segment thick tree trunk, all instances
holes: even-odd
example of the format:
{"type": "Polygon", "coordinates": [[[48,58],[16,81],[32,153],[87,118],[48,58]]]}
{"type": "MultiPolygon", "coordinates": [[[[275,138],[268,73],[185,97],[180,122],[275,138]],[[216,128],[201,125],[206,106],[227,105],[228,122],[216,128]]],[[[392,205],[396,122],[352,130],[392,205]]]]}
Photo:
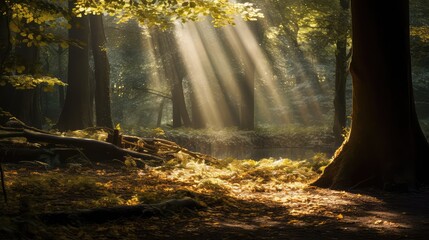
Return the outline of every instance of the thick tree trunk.
{"type": "MultiPolygon", "coordinates": [[[[69,38],[79,42],[80,46],[70,45],[69,50],[68,77],[68,84],[66,97],[63,109],[60,115],[57,126],[60,131],[82,129],[92,126],[92,111],[90,99],[89,68],[89,53],[88,49],[89,31],[89,24],[88,17],[86,16],[80,18],[72,17],[71,22],[72,27],[69,31],[69,38]]],[[[73,9],[74,5],[73,1],[69,1],[69,9],[73,9]]]]}
{"type": "Polygon", "coordinates": [[[92,51],[94,57],[95,75],[95,102],[96,124],[98,126],[104,127],[113,128],[113,124],[111,116],[110,95],[110,68],[106,50],[106,39],[105,35],[104,30],[103,20],[101,15],[90,16],[91,35],[92,51]]]}
{"type": "Polygon", "coordinates": [[[324,187],[341,188],[350,188],[368,185],[374,185],[382,187],[387,190],[405,190],[416,187],[418,183],[427,183],[429,178],[427,173],[429,157],[429,146],[420,128],[415,110],[411,76],[409,38],[409,25],[408,0],[391,1],[388,3],[370,0],[352,0],[352,25],[353,55],[351,65],[351,70],[353,81],[353,101],[352,126],[349,138],[337,151],[331,164],[327,167],[322,175],[313,185],[324,187]]]}
{"type": "Polygon", "coordinates": [[[349,13],[348,15],[349,8],[349,4],[350,0],[340,0],[341,12],[339,13],[338,26],[338,39],[336,43],[336,63],[335,82],[335,86],[334,107],[335,111],[334,116],[333,131],[335,139],[335,146],[337,147],[341,145],[344,140],[344,130],[346,126],[346,82],[348,74],[347,55],[347,43],[349,24],[349,13]]]}

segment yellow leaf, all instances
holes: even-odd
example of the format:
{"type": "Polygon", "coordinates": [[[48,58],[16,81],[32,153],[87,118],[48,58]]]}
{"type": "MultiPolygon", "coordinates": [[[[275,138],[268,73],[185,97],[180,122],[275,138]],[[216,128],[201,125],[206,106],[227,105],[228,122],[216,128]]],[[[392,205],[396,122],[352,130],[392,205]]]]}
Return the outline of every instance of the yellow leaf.
{"type": "Polygon", "coordinates": [[[377,225],[384,223],[383,222],[383,220],[377,220],[373,223],[377,225]]]}
{"type": "Polygon", "coordinates": [[[17,33],[21,31],[20,30],[18,26],[13,22],[10,22],[9,25],[9,29],[13,32],[17,33]]]}
{"type": "Polygon", "coordinates": [[[345,217],[341,214],[338,214],[337,217],[337,219],[341,220],[342,219],[345,217]]]}
{"type": "Polygon", "coordinates": [[[60,45],[62,48],[68,48],[69,44],[66,42],[61,42],[60,45]]]}
{"type": "Polygon", "coordinates": [[[19,74],[24,72],[25,68],[25,66],[17,66],[16,69],[17,73],[19,73],[19,74]]]}

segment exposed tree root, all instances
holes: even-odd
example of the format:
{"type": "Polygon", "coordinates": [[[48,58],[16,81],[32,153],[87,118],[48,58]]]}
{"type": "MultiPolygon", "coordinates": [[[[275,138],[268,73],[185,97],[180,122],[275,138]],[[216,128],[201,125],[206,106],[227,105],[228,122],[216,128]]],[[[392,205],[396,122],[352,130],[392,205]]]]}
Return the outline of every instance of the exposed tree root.
{"type": "Polygon", "coordinates": [[[130,206],[121,206],[87,209],[77,210],[72,212],[68,212],[46,213],[37,215],[36,217],[47,224],[57,224],[64,225],[76,223],[101,223],[119,219],[136,218],[145,218],[173,213],[177,213],[185,211],[204,209],[204,205],[191,198],[185,198],[183,199],[172,199],[156,204],[141,204],[130,206]]]}

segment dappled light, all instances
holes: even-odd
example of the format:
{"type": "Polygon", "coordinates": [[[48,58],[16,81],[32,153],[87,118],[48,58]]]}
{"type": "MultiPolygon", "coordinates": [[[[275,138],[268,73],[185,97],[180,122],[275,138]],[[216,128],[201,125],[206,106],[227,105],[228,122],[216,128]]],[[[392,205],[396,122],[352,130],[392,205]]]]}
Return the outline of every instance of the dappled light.
{"type": "Polygon", "coordinates": [[[429,187],[429,97],[429,7],[426,0],[384,2],[369,0],[239,0],[37,0],[3,0],[0,6],[0,239],[193,239],[197,240],[226,239],[378,239],[426,239],[429,231],[429,187]]]}

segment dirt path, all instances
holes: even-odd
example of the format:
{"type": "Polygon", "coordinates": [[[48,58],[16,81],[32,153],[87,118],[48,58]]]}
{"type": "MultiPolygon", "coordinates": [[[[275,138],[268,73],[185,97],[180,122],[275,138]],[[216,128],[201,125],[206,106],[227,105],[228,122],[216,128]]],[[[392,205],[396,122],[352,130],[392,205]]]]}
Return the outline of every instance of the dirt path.
{"type": "Polygon", "coordinates": [[[357,194],[317,189],[308,189],[266,194],[261,194],[257,199],[265,199],[259,202],[243,201],[238,208],[222,206],[213,208],[196,216],[181,218],[166,219],[161,222],[142,221],[142,231],[138,231],[138,235],[145,236],[149,239],[417,239],[428,239],[429,233],[429,195],[427,191],[417,193],[398,195],[366,193],[372,195],[357,194]]]}

